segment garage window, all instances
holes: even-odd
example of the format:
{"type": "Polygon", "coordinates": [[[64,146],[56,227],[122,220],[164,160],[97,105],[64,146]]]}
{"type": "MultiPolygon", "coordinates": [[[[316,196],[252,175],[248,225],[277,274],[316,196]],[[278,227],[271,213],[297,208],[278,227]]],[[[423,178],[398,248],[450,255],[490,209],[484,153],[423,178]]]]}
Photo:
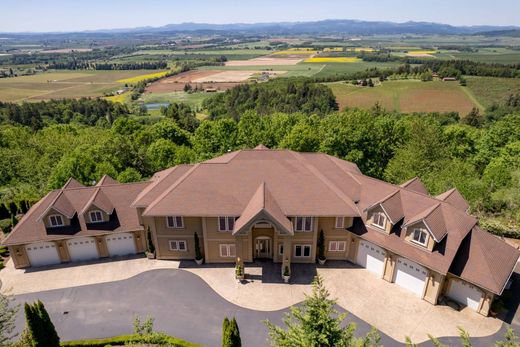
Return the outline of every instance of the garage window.
{"type": "Polygon", "coordinates": [[[345,218],[343,217],[336,217],[335,222],[335,228],[338,229],[344,229],[344,222],[345,218]]]}
{"type": "Polygon", "coordinates": [[[311,255],[311,245],[295,245],[295,257],[310,257],[311,255]]]}
{"type": "Polygon", "coordinates": [[[187,251],[186,242],[185,240],[169,240],[170,250],[175,251],[187,251]]]}
{"type": "Polygon", "coordinates": [[[184,227],[183,218],[180,216],[169,216],[165,219],[167,219],[167,224],[168,228],[174,228],[179,229],[184,227]]]}
{"type": "Polygon", "coordinates": [[[426,246],[428,241],[428,234],[424,229],[420,229],[418,228],[413,230],[412,241],[419,244],[423,246],[426,246]]]}
{"type": "Polygon", "coordinates": [[[233,231],[234,227],[235,217],[223,216],[222,216],[218,218],[218,230],[223,232],[232,231],[233,231]]]}
{"type": "Polygon", "coordinates": [[[236,255],[236,253],[235,244],[221,244],[219,245],[220,251],[220,256],[223,257],[235,257],[236,255]]]}
{"type": "Polygon", "coordinates": [[[308,216],[297,216],[299,217],[295,217],[294,230],[294,231],[305,232],[310,232],[312,231],[313,223],[313,218],[308,216]]]}
{"type": "Polygon", "coordinates": [[[61,215],[60,215],[54,214],[56,215],[50,215],[49,218],[49,223],[51,227],[59,227],[64,225],[63,219],[61,215]]]}
{"type": "Polygon", "coordinates": [[[103,221],[103,217],[102,212],[98,210],[93,210],[95,211],[90,211],[90,219],[91,223],[96,223],[101,222],[103,221]]]}
{"type": "Polygon", "coordinates": [[[386,216],[384,213],[380,212],[376,212],[375,214],[374,212],[372,224],[380,228],[385,229],[386,227],[386,216]]]}
{"type": "Polygon", "coordinates": [[[329,251],[332,252],[344,252],[346,247],[346,242],[344,241],[330,241],[329,244],[329,251]]]}

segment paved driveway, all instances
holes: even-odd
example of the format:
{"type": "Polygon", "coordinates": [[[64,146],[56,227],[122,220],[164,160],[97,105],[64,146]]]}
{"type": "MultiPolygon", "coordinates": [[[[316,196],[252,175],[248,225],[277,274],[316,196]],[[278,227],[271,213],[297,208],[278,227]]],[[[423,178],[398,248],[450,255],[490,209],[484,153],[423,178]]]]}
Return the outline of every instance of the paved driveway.
{"type": "MultiPolygon", "coordinates": [[[[21,294],[14,298],[20,303],[41,299],[45,304],[59,333],[63,340],[86,338],[98,338],[130,333],[132,329],[132,318],[135,313],[144,316],[151,313],[156,319],[155,329],[207,346],[219,346],[221,339],[221,323],[224,316],[236,316],[240,329],[244,346],[268,346],[267,328],[260,322],[266,318],[280,325],[285,310],[264,312],[247,309],[233,304],[219,296],[199,277],[187,271],[163,269],[146,272],[126,280],[35,293],[21,294]]],[[[350,313],[346,321],[355,321],[358,327],[357,333],[360,337],[370,330],[370,325],[350,313]]],[[[505,330],[504,326],[501,331],[494,336],[473,339],[474,346],[490,346],[505,330]]],[[[403,346],[398,342],[381,332],[383,346],[403,346]]],[[[19,314],[16,329],[21,330],[24,324],[23,315],[19,314]]],[[[444,343],[456,344],[457,338],[441,338],[444,343]]],[[[420,346],[431,346],[427,342],[420,346]]]]}

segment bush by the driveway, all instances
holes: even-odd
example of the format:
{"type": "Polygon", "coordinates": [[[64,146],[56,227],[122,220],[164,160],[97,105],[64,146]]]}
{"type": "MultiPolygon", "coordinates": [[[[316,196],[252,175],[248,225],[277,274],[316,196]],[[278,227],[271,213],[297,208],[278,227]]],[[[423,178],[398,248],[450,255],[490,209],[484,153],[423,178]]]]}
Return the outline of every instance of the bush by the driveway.
{"type": "MultiPolygon", "coordinates": [[[[143,340],[149,338],[143,335],[134,334],[132,335],[125,335],[108,338],[100,339],[81,340],[62,342],[61,347],[104,347],[107,345],[122,346],[128,343],[135,343],[146,342],[143,340]]],[[[153,344],[177,347],[199,347],[201,346],[175,337],[168,336],[164,334],[155,333],[150,338],[154,338],[153,344]]],[[[152,341],[145,341],[150,342],[152,341]]]]}

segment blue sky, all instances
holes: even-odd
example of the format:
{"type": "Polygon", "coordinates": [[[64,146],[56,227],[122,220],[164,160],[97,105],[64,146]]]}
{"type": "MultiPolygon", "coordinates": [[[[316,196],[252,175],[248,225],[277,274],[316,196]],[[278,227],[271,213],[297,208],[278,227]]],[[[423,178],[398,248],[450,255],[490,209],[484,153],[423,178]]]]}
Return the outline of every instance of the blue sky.
{"type": "Polygon", "coordinates": [[[401,22],[412,20],[417,21],[427,21],[459,25],[520,25],[520,0],[335,0],[182,0],[67,0],[0,0],[2,12],[0,23],[0,32],[41,31],[68,31],[135,27],[140,26],[159,26],[171,23],[191,22],[218,23],[290,21],[304,21],[326,19],[342,19],[383,20],[401,22]]]}

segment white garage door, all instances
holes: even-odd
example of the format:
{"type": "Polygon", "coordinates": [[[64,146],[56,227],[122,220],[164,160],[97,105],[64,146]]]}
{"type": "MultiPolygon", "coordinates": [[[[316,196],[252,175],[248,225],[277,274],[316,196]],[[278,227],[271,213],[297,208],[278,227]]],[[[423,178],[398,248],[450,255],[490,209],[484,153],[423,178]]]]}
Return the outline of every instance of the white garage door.
{"type": "Polygon", "coordinates": [[[55,243],[51,242],[41,242],[43,243],[38,243],[27,245],[25,247],[31,266],[38,267],[36,266],[41,266],[57,264],[61,262],[55,243]]]}
{"type": "Polygon", "coordinates": [[[134,235],[131,233],[119,233],[121,234],[110,235],[106,236],[106,242],[109,254],[111,256],[134,254],[136,253],[136,249],[134,239],[134,235]]]}
{"type": "Polygon", "coordinates": [[[478,310],[481,298],[482,298],[482,292],[476,287],[464,281],[453,279],[452,278],[449,290],[447,296],[458,302],[471,308],[475,310],[478,310]]]}
{"type": "Polygon", "coordinates": [[[397,258],[396,268],[394,274],[394,282],[398,285],[413,292],[414,293],[419,296],[422,297],[425,284],[425,281],[427,277],[427,270],[423,267],[416,263],[404,258],[397,258]]]}
{"type": "Polygon", "coordinates": [[[365,268],[370,271],[375,273],[381,277],[383,273],[384,265],[385,251],[381,248],[369,242],[365,241],[360,241],[358,248],[357,259],[357,263],[365,268]]]}
{"type": "Polygon", "coordinates": [[[71,261],[81,261],[95,259],[99,258],[98,252],[97,250],[95,238],[89,237],[84,237],[82,238],[78,238],[72,239],[67,241],[67,244],[71,261]]]}

